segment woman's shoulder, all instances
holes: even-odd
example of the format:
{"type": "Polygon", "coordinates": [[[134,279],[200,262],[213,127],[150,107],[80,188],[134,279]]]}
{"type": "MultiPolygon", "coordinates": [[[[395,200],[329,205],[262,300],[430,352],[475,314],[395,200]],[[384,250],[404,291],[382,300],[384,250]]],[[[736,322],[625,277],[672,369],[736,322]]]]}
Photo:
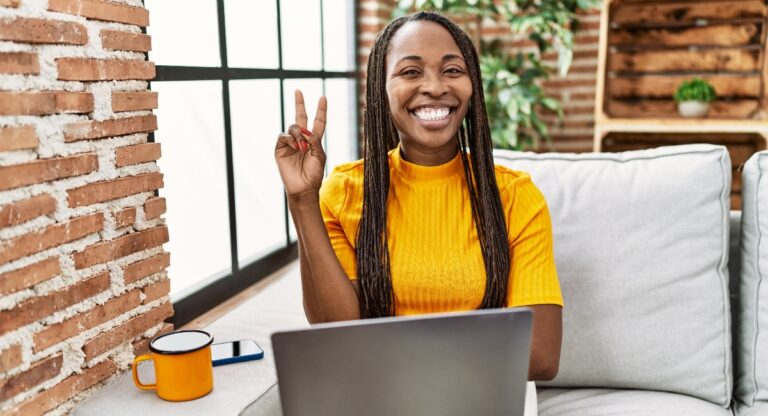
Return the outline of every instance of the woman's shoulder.
{"type": "Polygon", "coordinates": [[[362,178],[364,169],[363,163],[363,159],[340,164],[334,167],[324,182],[337,183],[349,183],[350,179],[354,180],[355,179],[362,178]]]}
{"type": "Polygon", "coordinates": [[[504,166],[495,165],[495,171],[498,187],[503,201],[514,199],[516,195],[524,195],[526,200],[539,200],[545,203],[543,195],[533,181],[529,173],[524,171],[515,170],[504,166]]]}
{"type": "Polygon", "coordinates": [[[356,186],[358,182],[361,183],[363,175],[363,159],[355,161],[341,164],[334,167],[330,174],[324,179],[320,191],[320,199],[329,206],[339,208],[344,202],[350,187],[356,186]]]}
{"type": "Polygon", "coordinates": [[[496,178],[499,189],[502,191],[511,187],[515,187],[522,184],[532,183],[530,175],[528,172],[516,170],[500,165],[494,165],[496,178]]]}

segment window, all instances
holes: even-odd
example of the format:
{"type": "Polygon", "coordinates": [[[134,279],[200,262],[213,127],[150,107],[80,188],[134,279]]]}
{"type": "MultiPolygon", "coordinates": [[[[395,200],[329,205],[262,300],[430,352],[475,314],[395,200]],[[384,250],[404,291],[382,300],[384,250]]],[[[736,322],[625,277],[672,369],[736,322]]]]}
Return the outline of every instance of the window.
{"type": "Polygon", "coordinates": [[[169,271],[176,326],[184,324],[297,257],[295,230],[287,212],[284,193],[273,155],[277,135],[293,122],[293,90],[299,88],[304,92],[311,121],[317,100],[322,95],[329,97],[328,126],[324,142],[330,167],[357,158],[357,88],[355,61],[354,0],[144,0],[153,20],[147,31],[152,36],[153,48],[148,57],[157,64],[157,75],[150,88],[159,92],[158,129],[150,138],[163,143],[163,158],[158,162],[165,176],[165,188],[160,191],[167,198],[170,241],[167,246],[173,258],[169,271]]]}

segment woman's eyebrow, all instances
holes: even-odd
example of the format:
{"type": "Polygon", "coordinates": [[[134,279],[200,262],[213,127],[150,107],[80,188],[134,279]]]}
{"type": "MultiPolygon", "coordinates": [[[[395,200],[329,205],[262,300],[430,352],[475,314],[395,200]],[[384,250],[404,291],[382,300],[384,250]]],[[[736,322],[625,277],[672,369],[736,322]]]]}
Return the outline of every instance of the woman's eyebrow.
{"type": "MultiPolygon", "coordinates": [[[[397,64],[399,64],[406,60],[411,61],[423,61],[423,57],[414,55],[410,55],[404,57],[399,60],[397,64]]],[[[442,61],[447,61],[457,59],[463,61],[465,59],[461,56],[453,54],[447,54],[443,56],[442,61]]]]}
{"type": "Polygon", "coordinates": [[[407,60],[412,61],[422,61],[423,59],[422,57],[413,55],[409,55],[411,56],[406,56],[401,59],[396,63],[400,64],[402,62],[407,60]]]}

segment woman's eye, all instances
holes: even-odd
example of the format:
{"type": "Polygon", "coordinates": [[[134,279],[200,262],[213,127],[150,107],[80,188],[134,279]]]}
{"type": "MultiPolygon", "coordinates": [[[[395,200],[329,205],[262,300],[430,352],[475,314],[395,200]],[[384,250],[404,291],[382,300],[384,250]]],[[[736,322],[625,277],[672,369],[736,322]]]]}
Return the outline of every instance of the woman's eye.
{"type": "Polygon", "coordinates": [[[408,76],[415,76],[419,74],[419,72],[415,69],[408,69],[401,72],[401,75],[408,76]]]}
{"type": "Polygon", "coordinates": [[[446,73],[453,74],[463,74],[464,72],[465,71],[461,69],[456,67],[452,67],[445,70],[446,73]]]}

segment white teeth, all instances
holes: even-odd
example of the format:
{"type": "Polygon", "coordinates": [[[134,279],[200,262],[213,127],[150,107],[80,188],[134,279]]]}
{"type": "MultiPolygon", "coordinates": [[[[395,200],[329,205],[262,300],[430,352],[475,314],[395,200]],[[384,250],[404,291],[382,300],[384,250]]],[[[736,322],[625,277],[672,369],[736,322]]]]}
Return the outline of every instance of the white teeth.
{"type": "Polygon", "coordinates": [[[443,119],[447,118],[450,112],[449,108],[433,108],[423,107],[414,111],[417,117],[423,120],[430,121],[434,121],[443,119]]]}

